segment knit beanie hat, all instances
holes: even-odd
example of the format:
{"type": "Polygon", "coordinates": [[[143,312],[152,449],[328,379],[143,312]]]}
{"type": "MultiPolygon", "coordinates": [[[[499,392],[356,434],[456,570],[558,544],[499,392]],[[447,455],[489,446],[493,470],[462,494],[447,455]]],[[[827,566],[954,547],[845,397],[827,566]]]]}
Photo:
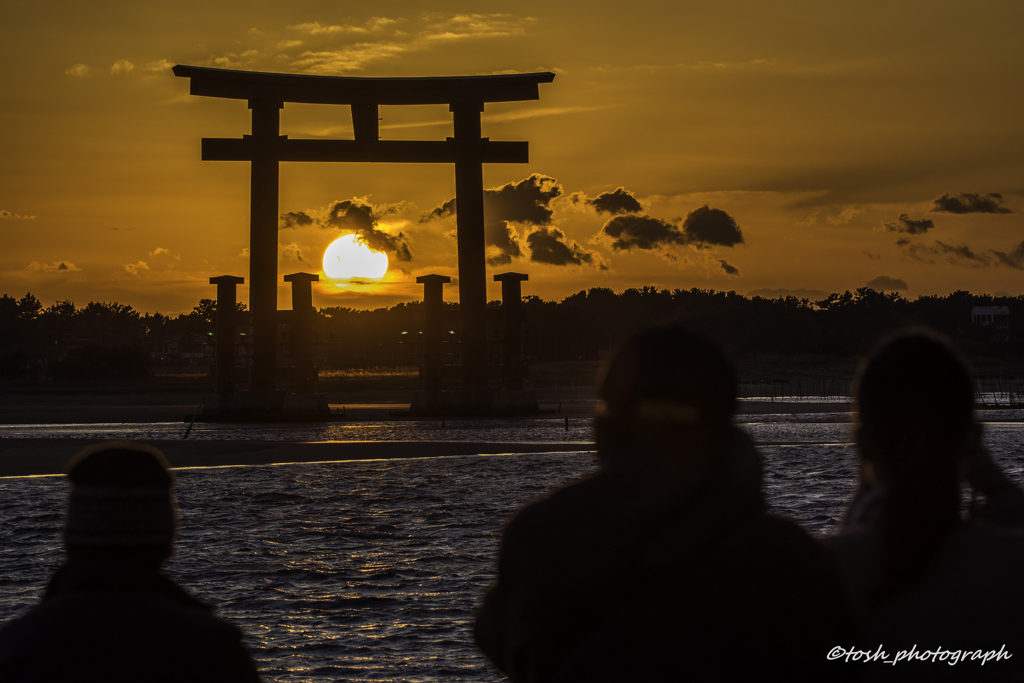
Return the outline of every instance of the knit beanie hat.
{"type": "Polygon", "coordinates": [[[64,532],[65,544],[69,547],[96,550],[116,549],[125,550],[152,550],[166,547],[168,555],[176,534],[176,508],[172,477],[166,460],[160,451],[146,444],[128,441],[108,441],[88,447],[74,457],[67,468],[67,476],[71,483],[64,532]]]}

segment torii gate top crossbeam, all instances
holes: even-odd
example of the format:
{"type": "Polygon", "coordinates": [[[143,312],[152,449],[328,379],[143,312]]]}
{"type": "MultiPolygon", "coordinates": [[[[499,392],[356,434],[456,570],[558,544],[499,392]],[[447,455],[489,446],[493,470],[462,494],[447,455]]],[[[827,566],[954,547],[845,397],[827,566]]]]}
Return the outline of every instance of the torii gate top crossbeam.
{"type": "Polygon", "coordinates": [[[390,78],[339,77],[252,72],[179,65],[172,68],[175,76],[189,78],[191,95],[248,100],[269,100],[281,102],[350,105],[354,104],[373,105],[476,104],[492,102],[539,100],[538,84],[552,82],[556,74],[546,72],[481,76],[390,78]]]}

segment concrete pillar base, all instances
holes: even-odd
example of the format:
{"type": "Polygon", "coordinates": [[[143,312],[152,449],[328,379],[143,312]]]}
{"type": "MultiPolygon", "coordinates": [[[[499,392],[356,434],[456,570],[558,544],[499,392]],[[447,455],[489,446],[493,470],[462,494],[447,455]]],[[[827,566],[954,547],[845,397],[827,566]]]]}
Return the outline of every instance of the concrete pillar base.
{"type": "Polygon", "coordinates": [[[283,412],[288,418],[301,417],[306,418],[320,416],[328,418],[331,414],[326,394],[318,393],[298,393],[288,395],[285,399],[283,405],[283,412]]]}
{"type": "Polygon", "coordinates": [[[238,413],[238,394],[215,394],[204,399],[202,411],[199,417],[201,421],[204,417],[219,418],[238,413]]]}
{"type": "Polygon", "coordinates": [[[239,417],[262,417],[281,413],[285,402],[286,392],[282,390],[265,390],[261,391],[248,391],[236,393],[239,417]]]}
{"type": "Polygon", "coordinates": [[[523,415],[540,413],[535,392],[524,390],[515,391],[509,390],[503,390],[495,396],[492,409],[493,414],[500,415],[523,415]]]}
{"type": "Polygon", "coordinates": [[[491,414],[494,401],[495,391],[485,387],[473,387],[469,388],[458,388],[442,391],[433,392],[423,391],[415,392],[409,411],[409,415],[438,416],[486,416],[491,414]]]}

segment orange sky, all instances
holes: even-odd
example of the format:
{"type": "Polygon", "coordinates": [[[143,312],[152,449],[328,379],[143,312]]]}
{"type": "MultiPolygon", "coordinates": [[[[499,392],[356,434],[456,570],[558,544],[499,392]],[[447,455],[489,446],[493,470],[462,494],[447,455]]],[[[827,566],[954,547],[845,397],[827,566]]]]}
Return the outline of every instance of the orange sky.
{"type": "MultiPolygon", "coordinates": [[[[591,286],[727,289],[743,293],[777,290],[839,291],[869,285],[913,296],[964,289],[979,293],[1024,293],[1024,137],[1021,121],[1024,7],[1015,2],[754,2],[519,3],[499,14],[477,14],[485,4],[460,2],[382,2],[367,7],[334,2],[34,2],[5,8],[0,90],[0,291],[19,296],[29,291],[44,301],[119,301],[145,311],[182,312],[214,293],[210,275],[248,275],[248,163],[200,161],[200,137],[239,137],[251,130],[245,102],[188,96],[188,81],[171,75],[172,64],[346,76],[444,76],[544,70],[558,74],[535,102],[488,105],[482,119],[485,137],[530,141],[530,164],[485,166],[485,184],[490,189],[536,177],[511,198],[487,217],[506,234],[506,263],[489,268],[489,274],[511,270],[530,274],[523,292],[554,300],[591,286]],[[595,199],[619,189],[619,215],[595,199]],[[558,241],[562,263],[547,263],[542,247],[558,241]],[[547,193],[539,206],[525,190],[535,186],[547,193]]],[[[371,208],[379,230],[412,255],[375,287],[339,288],[323,281],[315,290],[315,304],[374,308],[420,297],[417,274],[456,274],[453,218],[423,219],[454,195],[454,170],[443,165],[282,164],[280,210],[313,220],[281,231],[280,272],[320,271],[324,247],[355,224],[331,218],[330,207],[346,200],[371,208]]],[[[388,139],[442,139],[453,131],[447,107],[383,107],[381,136],[388,139]]],[[[351,117],[344,107],[287,105],[281,131],[293,137],[351,137],[351,117]]],[[[281,307],[288,307],[288,290],[281,284],[281,307]]],[[[457,284],[445,296],[457,300],[457,284]]]]}

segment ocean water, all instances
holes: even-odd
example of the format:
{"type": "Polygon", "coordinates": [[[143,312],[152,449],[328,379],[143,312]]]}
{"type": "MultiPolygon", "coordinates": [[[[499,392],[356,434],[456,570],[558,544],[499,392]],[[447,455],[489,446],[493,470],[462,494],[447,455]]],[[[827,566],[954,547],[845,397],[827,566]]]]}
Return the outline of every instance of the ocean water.
{"type": "MultiPolygon", "coordinates": [[[[527,501],[594,470],[593,453],[580,452],[188,469],[177,470],[182,542],[167,571],[176,581],[217,606],[218,613],[242,628],[253,656],[267,681],[497,681],[503,678],[472,645],[471,628],[474,607],[493,576],[494,556],[504,518],[527,501]]],[[[834,527],[852,487],[856,465],[847,414],[813,415],[802,421],[787,416],[757,416],[742,426],[763,446],[766,491],[772,511],[797,520],[814,533],[826,534],[834,527]]],[[[59,538],[65,483],[58,477],[0,479],[0,622],[37,603],[49,576],[64,561],[59,538]]],[[[1024,484],[1024,423],[988,418],[985,444],[1014,480],[1024,484]]],[[[412,434],[416,428],[374,427],[412,434]]]]}

